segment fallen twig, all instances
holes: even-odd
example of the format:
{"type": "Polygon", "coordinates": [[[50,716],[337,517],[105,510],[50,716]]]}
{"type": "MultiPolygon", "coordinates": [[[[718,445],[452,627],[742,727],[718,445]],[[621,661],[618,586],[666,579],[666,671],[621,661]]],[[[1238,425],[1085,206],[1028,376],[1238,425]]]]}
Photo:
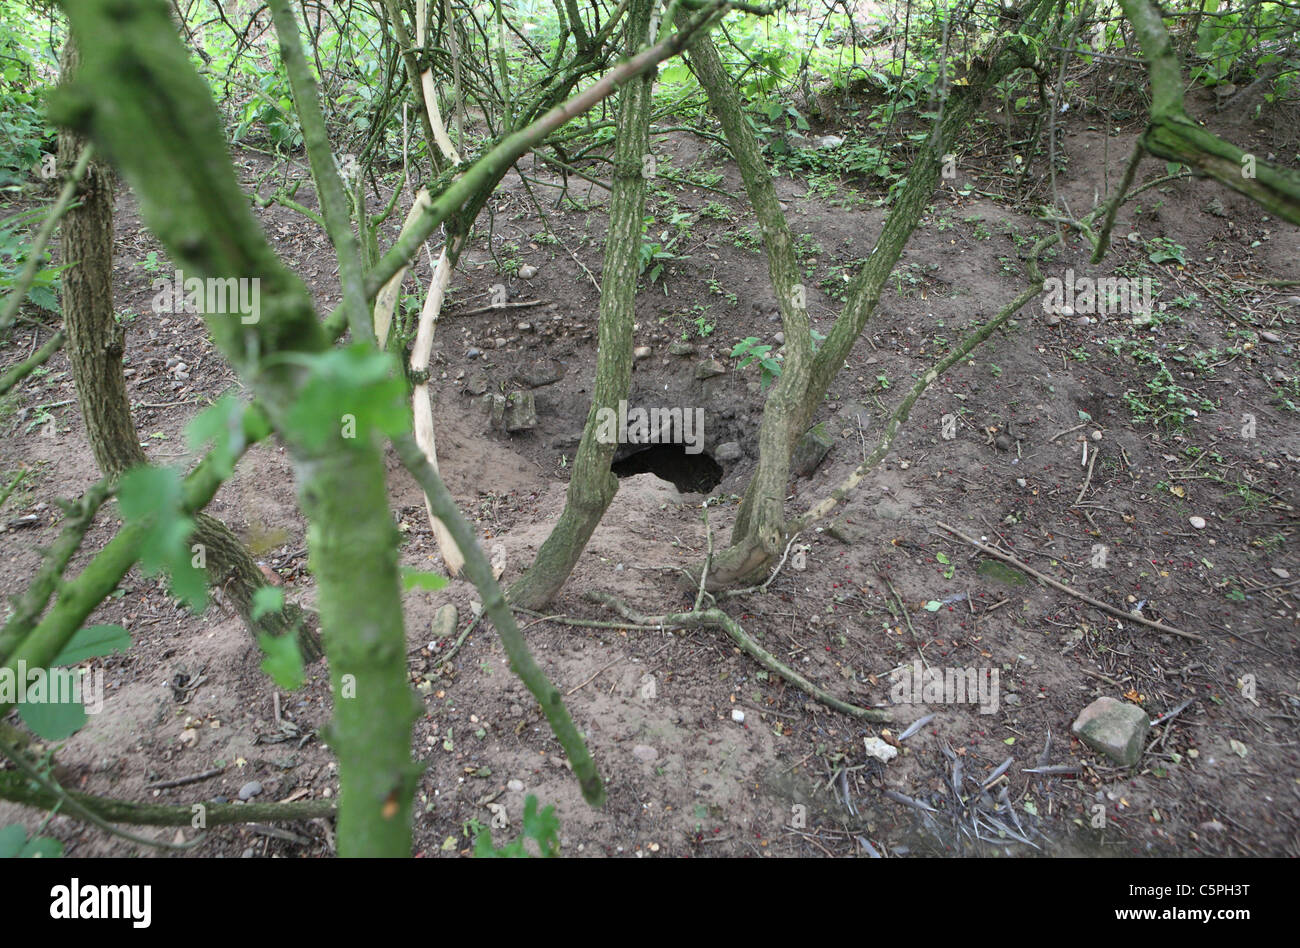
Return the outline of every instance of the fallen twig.
{"type": "Polygon", "coordinates": [[[936,526],[954,535],[988,555],[992,556],[1065,593],[1081,600],[1113,616],[1140,624],[1196,642],[1204,642],[1204,637],[1198,634],[1189,632],[1121,610],[1078,591],[1034,569],[1015,557],[1000,551],[988,545],[969,537],[952,527],[942,522],[936,522],[936,526]]]}

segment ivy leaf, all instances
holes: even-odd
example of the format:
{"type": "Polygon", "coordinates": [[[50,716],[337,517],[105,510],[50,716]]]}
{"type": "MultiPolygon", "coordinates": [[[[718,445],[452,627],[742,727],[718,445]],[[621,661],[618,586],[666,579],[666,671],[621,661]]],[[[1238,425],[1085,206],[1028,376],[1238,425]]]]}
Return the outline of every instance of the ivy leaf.
{"type": "Polygon", "coordinates": [[[79,630],[52,661],[51,666],[67,666],[117,651],[126,651],[133,644],[130,636],[123,627],[115,625],[96,625],[79,630]]]}
{"type": "Polygon", "coordinates": [[[410,418],[405,402],[405,386],[392,355],[377,352],[365,343],[342,349],[335,349],[309,358],[310,376],[285,421],[288,432],[310,450],[320,450],[336,438],[370,437],[375,432],[391,436],[408,430],[410,418]]]}
{"type": "Polygon", "coordinates": [[[261,632],[258,637],[259,644],[265,654],[260,668],[271,677],[279,687],[291,691],[301,687],[305,677],[302,657],[299,650],[296,636],[291,633],[275,637],[261,632]]]}

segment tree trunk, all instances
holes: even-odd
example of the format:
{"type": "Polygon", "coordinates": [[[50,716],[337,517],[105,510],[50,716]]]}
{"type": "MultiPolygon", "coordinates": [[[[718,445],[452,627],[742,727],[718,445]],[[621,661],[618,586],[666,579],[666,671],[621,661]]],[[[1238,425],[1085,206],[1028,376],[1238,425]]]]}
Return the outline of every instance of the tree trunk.
{"type": "MultiPolygon", "coordinates": [[[[63,261],[74,263],[62,274],[62,303],[69,356],[81,411],[93,455],[102,474],[113,479],[135,466],[148,463],[133,422],[122,366],[126,331],[114,319],[112,276],[113,215],[113,178],[111,169],[102,161],[91,159],[78,191],[79,204],[66,212],[62,228],[61,246],[63,261]]],[[[324,654],[311,614],[288,602],[282,610],[252,620],[252,600],[256,589],[267,584],[261,570],[234,533],[219,519],[200,513],[192,542],[203,546],[210,584],[221,589],[251,632],[279,636],[296,630],[304,660],[312,661],[324,654]]],[[[71,169],[85,144],[83,137],[65,127],[58,135],[60,167],[71,169]]],[[[73,76],[78,62],[75,44],[70,39],[64,46],[62,68],[65,79],[73,76]]]]}
{"type": "MultiPolygon", "coordinates": [[[[742,114],[739,102],[712,43],[706,37],[691,44],[691,61],[742,172],[748,196],[759,219],[773,284],[782,313],[786,337],[786,359],[779,381],[765,407],[760,436],[760,458],[741,505],[728,547],[715,557],[709,576],[710,589],[762,580],[783,547],[786,534],[784,507],[791,454],[876,306],[886,282],[938,186],[944,158],[978,107],[987,88],[1019,67],[1032,63],[1022,41],[1012,38],[994,40],[987,58],[975,57],[962,85],[953,85],[936,128],[908,169],[907,183],[897,198],[871,254],[850,288],[848,303],[815,357],[809,355],[810,333],[789,233],[758,144],[742,114]]],[[[1041,17],[1050,5],[1040,1],[1024,9],[1022,32],[1043,31],[1041,17]]]]}
{"type": "Polygon", "coordinates": [[[731,535],[731,545],[714,558],[709,581],[717,589],[761,575],[773,556],[780,552],[784,530],[784,503],[799,409],[811,362],[811,337],[806,302],[806,288],[802,285],[792,239],[759,144],[748,123],[732,81],[724,67],[711,37],[705,34],[690,44],[688,58],[728,139],[758,221],[768,259],[770,278],[780,309],[786,342],[783,369],[765,405],[759,433],[759,460],[742,501],[731,535]]]}
{"type": "MultiPolygon", "coordinates": [[[[538,610],[551,601],[562,588],[619,486],[610,468],[618,444],[612,440],[604,444],[597,435],[602,411],[618,412],[618,401],[626,399],[630,386],[635,305],[646,188],[643,159],[648,153],[652,73],[626,84],[620,92],[615,144],[615,170],[601,284],[597,363],[592,404],[574,462],[565,505],[558,522],[540,549],[532,566],[509,590],[508,599],[515,605],[538,610]]],[[[626,54],[631,55],[649,31],[650,0],[632,0],[626,54]]]]}

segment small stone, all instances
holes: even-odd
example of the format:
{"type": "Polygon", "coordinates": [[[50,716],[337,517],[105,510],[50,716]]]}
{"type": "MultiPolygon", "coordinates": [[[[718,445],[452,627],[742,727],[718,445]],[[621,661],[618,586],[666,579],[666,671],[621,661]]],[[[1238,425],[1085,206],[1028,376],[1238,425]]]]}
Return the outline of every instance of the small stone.
{"type": "Polygon", "coordinates": [[[726,367],[716,360],[709,360],[698,364],[694,375],[697,380],[705,380],[726,374],[726,367]]]}
{"type": "Polygon", "coordinates": [[[504,418],[504,426],[506,431],[511,433],[535,428],[537,424],[537,415],[534,395],[530,392],[513,392],[506,399],[506,408],[504,418]]]}
{"type": "Polygon", "coordinates": [[[814,139],[814,145],[817,149],[824,150],[828,150],[837,148],[843,145],[845,141],[843,137],[831,134],[827,134],[814,139]]]}
{"type": "Polygon", "coordinates": [[[480,396],[486,393],[488,388],[488,381],[485,375],[480,372],[476,372],[467,379],[465,385],[465,391],[472,396],[480,396]]]}
{"type": "Polygon", "coordinates": [[[837,519],[827,526],[826,532],[835,539],[847,545],[855,544],[864,538],[865,531],[843,519],[837,519]]]}
{"type": "Polygon", "coordinates": [[[1205,528],[1207,524],[1206,520],[1204,518],[1197,516],[1189,516],[1189,522],[1193,528],[1200,530],[1205,528]]]}
{"type": "Polygon", "coordinates": [[[693,356],[696,352],[696,347],[692,344],[683,340],[676,340],[669,345],[668,350],[669,354],[674,356],[683,357],[693,356]]]}
{"type": "Polygon", "coordinates": [[[739,709],[733,709],[731,712],[731,718],[735,723],[743,724],[745,719],[745,715],[743,711],[739,709]]]}
{"type": "Polygon", "coordinates": [[[796,476],[809,477],[823,461],[833,445],[833,440],[830,434],[826,432],[824,426],[820,424],[808,430],[796,445],[791,457],[791,471],[796,476]]]}
{"type": "Polygon", "coordinates": [[[466,359],[474,359],[478,357],[482,354],[481,350],[472,347],[467,350],[466,355],[466,359]]]}
{"type": "Polygon", "coordinates": [[[779,345],[783,345],[785,341],[785,336],[783,332],[777,332],[774,336],[775,343],[779,345]]]}
{"type": "Polygon", "coordinates": [[[713,453],[715,460],[722,462],[732,462],[738,460],[743,456],[743,452],[738,442],[727,442],[718,446],[713,453]]]}
{"type": "Polygon", "coordinates": [[[1012,693],[1005,695],[1003,700],[1007,705],[1017,706],[1022,703],[1021,697],[1017,694],[1012,693]]]}
{"type": "Polygon", "coordinates": [[[658,753],[656,749],[648,745],[635,745],[632,751],[634,757],[644,762],[652,762],[658,758],[658,753]]]}
{"type": "Polygon", "coordinates": [[[1150,723],[1146,713],[1137,705],[1102,696],[1082,711],[1072,726],[1071,732],[1091,747],[1122,766],[1134,766],[1140,758],[1150,723]]]}
{"type": "Polygon", "coordinates": [[[522,792],[524,789],[524,783],[518,779],[511,779],[507,785],[507,789],[512,792],[522,792]]]}
{"type": "Polygon", "coordinates": [[[263,792],[263,788],[259,781],[250,781],[243,785],[238,792],[239,799],[245,801],[249,800],[263,792]]]}
{"type": "Polygon", "coordinates": [[[517,331],[522,332],[531,332],[533,327],[528,321],[522,321],[516,324],[517,331]]]}
{"type": "Polygon", "coordinates": [[[541,359],[522,364],[513,372],[512,379],[522,385],[532,388],[536,388],[554,383],[562,379],[565,374],[565,366],[555,359],[541,359]]]}
{"type": "Polygon", "coordinates": [[[899,750],[878,737],[866,737],[864,741],[864,747],[867,755],[883,762],[888,763],[898,755],[899,750]]]}
{"type": "Polygon", "coordinates": [[[445,603],[436,613],[431,625],[431,649],[438,641],[451,638],[456,631],[458,619],[458,611],[455,605],[445,603]]]}
{"type": "Polygon", "coordinates": [[[1260,334],[1260,338],[1264,341],[1271,343],[1278,343],[1282,341],[1279,335],[1270,331],[1262,331],[1260,334]]]}
{"type": "Polygon", "coordinates": [[[1290,579],[1290,572],[1284,568],[1274,567],[1270,569],[1274,575],[1281,579],[1290,579]]]}
{"type": "Polygon", "coordinates": [[[498,337],[494,339],[494,344],[495,348],[500,349],[504,348],[507,344],[507,339],[502,337],[498,337]]]}
{"type": "Polygon", "coordinates": [[[524,264],[518,269],[518,274],[521,279],[529,280],[536,276],[539,271],[537,267],[530,264],[524,264]]]}
{"type": "Polygon", "coordinates": [[[1091,439],[1095,442],[1099,442],[1103,437],[1103,433],[1099,430],[1094,430],[1091,434],[1091,439]]]}
{"type": "Polygon", "coordinates": [[[633,351],[633,357],[635,361],[640,361],[650,357],[652,351],[650,346],[638,346],[633,351]]]}

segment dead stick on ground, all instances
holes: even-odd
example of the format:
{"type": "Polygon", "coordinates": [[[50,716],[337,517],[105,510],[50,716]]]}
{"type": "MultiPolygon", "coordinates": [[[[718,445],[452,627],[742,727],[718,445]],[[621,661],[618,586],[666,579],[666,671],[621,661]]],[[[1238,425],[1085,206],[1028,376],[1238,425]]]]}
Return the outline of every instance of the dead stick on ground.
{"type": "Polygon", "coordinates": [[[532,300],[498,304],[493,304],[466,311],[446,314],[444,318],[460,318],[480,315],[492,312],[531,307],[544,304],[543,300],[532,300]]]}
{"type": "Polygon", "coordinates": [[[145,789],[165,789],[174,788],[191,784],[212,778],[223,773],[226,768],[216,768],[204,772],[180,778],[148,784],[145,789]]]}
{"type": "Polygon", "coordinates": [[[1060,591],[1079,599],[1113,616],[1153,628],[1197,642],[1204,642],[1204,637],[1198,634],[1184,631],[1177,628],[1124,611],[1086,595],[1030,567],[1019,559],[971,538],[943,522],[936,522],[936,526],[950,533],[985,553],[1011,565],[1060,591]]]}
{"type": "Polygon", "coordinates": [[[1091,457],[1083,484],[1077,497],[1072,506],[1077,506],[1082,500],[1090,483],[1094,467],[1099,451],[1094,451],[1091,457]]]}

